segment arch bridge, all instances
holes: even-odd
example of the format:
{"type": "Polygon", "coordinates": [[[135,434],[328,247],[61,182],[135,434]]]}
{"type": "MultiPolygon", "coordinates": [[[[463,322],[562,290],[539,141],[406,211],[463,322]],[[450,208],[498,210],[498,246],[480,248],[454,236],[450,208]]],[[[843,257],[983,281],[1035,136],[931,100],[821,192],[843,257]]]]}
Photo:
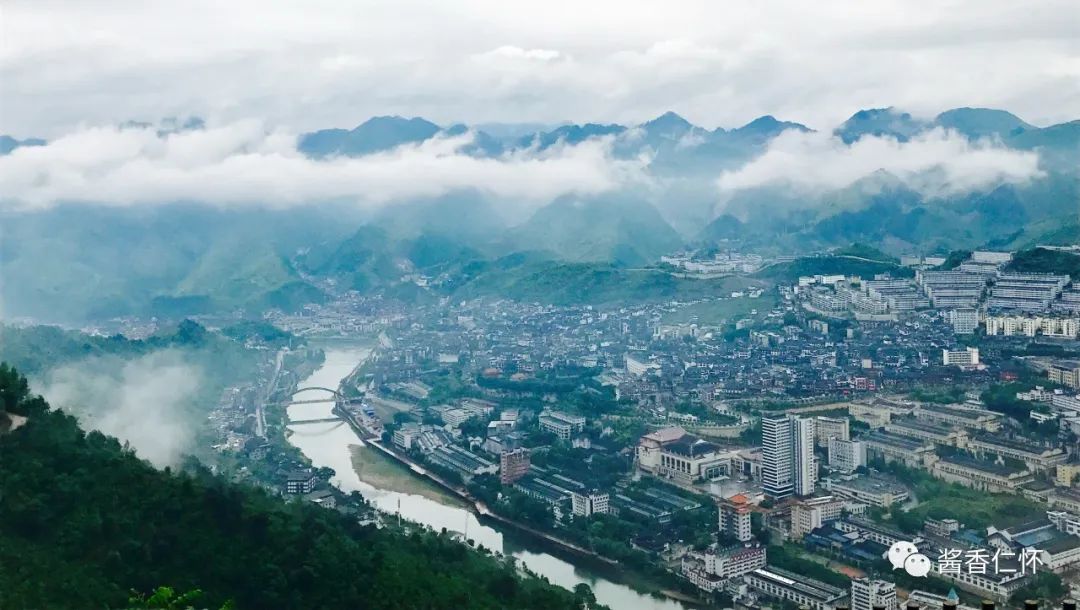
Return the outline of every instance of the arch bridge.
{"type": "MultiPolygon", "coordinates": [[[[310,386],[296,389],[288,400],[279,403],[287,406],[305,404],[331,403],[338,404],[349,404],[360,401],[360,398],[351,398],[346,396],[337,390],[321,386],[310,386]],[[291,399],[298,394],[312,391],[321,391],[330,393],[332,397],[308,399],[304,400],[295,400],[291,399]]],[[[312,423],[326,423],[338,421],[344,421],[340,415],[338,410],[334,409],[329,417],[302,420],[289,420],[288,425],[312,423]]]]}
{"type": "Polygon", "coordinates": [[[342,401],[347,403],[353,401],[335,389],[319,386],[311,386],[296,389],[287,401],[282,402],[290,405],[297,404],[310,404],[342,401]],[[327,392],[333,395],[333,398],[321,398],[302,400],[292,400],[292,396],[305,392],[311,391],[320,391],[327,392]]]}

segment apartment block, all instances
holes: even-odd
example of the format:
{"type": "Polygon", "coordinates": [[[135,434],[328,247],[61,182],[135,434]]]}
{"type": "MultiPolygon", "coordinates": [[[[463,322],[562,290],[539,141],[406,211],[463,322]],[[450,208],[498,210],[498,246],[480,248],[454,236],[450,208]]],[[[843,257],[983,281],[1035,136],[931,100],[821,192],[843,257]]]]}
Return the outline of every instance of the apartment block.
{"type": "Polygon", "coordinates": [[[794,539],[800,539],[808,533],[828,523],[838,520],[841,516],[843,505],[842,501],[831,496],[823,496],[800,501],[792,506],[791,515],[791,534],[794,539]]]}
{"type": "Polygon", "coordinates": [[[509,485],[520,479],[528,473],[531,463],[531,457],[530,450],[526,448],[519,448],[514,450],[505,451],[500,454],[500,465],[499,470],[500,476],[500,480],[503,485],[509,485]]]}
{"type": "Polygon", "coordinates": [[[596,514],[607,514],[609,511],[609,494],[605,492],[600,492],[595,490],[591,490],[583,493],[573,492],[571,495],[572,507],[572,511],[575,516],[582,516],[586,517],[596,514]]]}
{"type": "Polygon", "coordinates": [[[541,430],[555,434],[560,439],[565,441],[569,440],[573,434],[584,430],[586,420],[584,416],[576,416],[557,411],[549,411],[540,415],[538,422],[541,430]]]}
{"type": "Polygon", "coordinates": [[[852,473],[858,468],[866,465],[866,445],[860,441],[846,440],[834,437],[828,440],[828,456],[829,466],[835,470],[845,473],[852,473]]]}
{"type": "Polygon", "coordinates": [[[747,542],[752,539],[751,520],[752,508],[747,497],[741,493],[730,498],[718,500],[719,530],[730,535],[741,542],[747,542]]]}
{"type": "Polygon", "coordinates": [[[942,350],[943,366],[950,366],[969,367],[979,365],[979,352],[978,348],[972,347],[967,347],[962,349],[952,350],[946,349],[942,350]]]}
{"type": "Polygon", "coordinates": [[[814,418],[815,424],[815,444],[819,447],[828,447],[829,439],[836,438],[843,440],[850,440],[850,425],[847,417],[833,417],[819,416],[814,418]]]}
{"type": "Polygon", "coordinates": [[[869,610],[880,608],[887,610],[897,610],[896,585],[890,582],[865,577],[852,579],[851,588],[851,610],[869,610]]]}

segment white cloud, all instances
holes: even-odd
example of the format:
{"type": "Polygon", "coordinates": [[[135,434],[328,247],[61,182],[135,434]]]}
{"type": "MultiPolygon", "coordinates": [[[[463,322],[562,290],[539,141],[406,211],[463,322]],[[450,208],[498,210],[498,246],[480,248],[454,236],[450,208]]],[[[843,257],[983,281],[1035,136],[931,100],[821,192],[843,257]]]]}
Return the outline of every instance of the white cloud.
{"type": "Polygon", "coordinates": [[[271,4],[255,1],[156,3],[115,0],[94,1],[6,1],[0,47],[0,82],[4,82],[0,133],[53,138],[83,122],[101,124],[195,113],[223,123],[254,115],[294,132],[329,126],[350,126],[379,114],[421,115],[437,122],[596,121],[634,123],[673,109],[708,128],[737,126],[765,113],[827,130],[860,108],[893,105],[924,114],[959,106],[1004,107],[1035,123],[1075,119],[1080,111],[1075,65],[1080,53],[1080,38],[1074,35],[1080,7],[1074,0],[1046,0],[1035,6],[1003,0],[881,0],[876,2],[771,0],[722,2],[691,0],[660,10],[651,2],[549,0],[507,3],[490,0],[456,0],[452,2],[319,0],[301,4],[271,4]]]}
{"type": "Polygon", "coordinates": [[[193,448],[195,432],[199,423],[194,406],[202,376],[201,368],[187,362],[177,351],[154,352],[127,363],[115,358],[91,359],[60,367],[48,373],[39,391],[53,406],[68,410],[78,417],[83,425],[115,437],[130,444],[139,456],[160,467],[178,464],[183,455],[193,448]]]}
{"type": "Polygon", "coordinates": [[[705,143],[706,141],[705,133],[701,130],[691,129],[681,136],[676,144],[676,148],[681,149],[686,149],[695,148],[705,143]]]}
{"type": "Polygon", "coordinates": [[[244,204],[282,206],[330,201],[349,201],[366,206],[419,197],[436,196],[460,189],[474,190],[508,202],[539,205],[565,194],[594,194],[612,189],[641,176],[645,160],[617,160],[610,155],[611,140],[597,139],[574,146],[555,146],[543,152],[523,151],[498,158],[475,158],[459,151],[472,140],[471,134],[450,138],[438,138],[359,158],[308,159],[295,150],[295,135],[279,131],[267,132],[259,122],[244,121],[198,130],[161,135],[152,128],[89,128],[55,139],[46,146],[20,148],[0,159],[0,183],[5,184],[0,200],[5,208],[44,208],[62,202],[84,202],[118,206],[193,201],[224,205],[244,204]]]}
{"type": "Polygon", "coordinates": [[[558,51],[546,49],[524,49],[514,46],[506,45],[485,53],[478,56],[482,59],[498,59],[521,60],[538,61],[545,62],[560,59],[562,56],[558,51]]]}
{"type": "Polygon", "coordinates": [[[718,186],[723,193],[771,185],[783,185],[810,194],[843,188],[881,169],[902,180],[909,186],[928,196],[955,194],[1001,183],[1023,183],[1040,175],[1037,154],[1007,149],[992,141],[971,142],[959,134],[938,128],[924,133],[904,143],[890,137],[863,137],[849,146],[829,133],[788,130],[773,140],[764,154],[736,170],[725,172],[718,180],[718,186]]]}

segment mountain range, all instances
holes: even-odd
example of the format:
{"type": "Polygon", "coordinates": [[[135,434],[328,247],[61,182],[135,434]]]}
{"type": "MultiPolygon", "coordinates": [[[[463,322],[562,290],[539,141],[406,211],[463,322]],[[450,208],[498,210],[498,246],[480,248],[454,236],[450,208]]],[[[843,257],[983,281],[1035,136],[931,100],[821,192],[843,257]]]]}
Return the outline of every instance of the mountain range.
{"type": "MultiPolygon", "coordinates": [[[[671,112],[638,125],[600,124],[568,124],[523,136],[496,137],[476,130],[469,154],[498,155],[509,151],[544,150],[557,145],[575,145],[594,138],[610,138],[616,157],[631,158],[646,151],[649,155],[649,174],[661,184],[656,194],[625,191],[577,200],[571,208],[564,199],[537,211],[531,219],[498,228],[523,241],[524,249],[552,249],[555,255],[570,260],[605,260],[634,263],[655,258],[671,249],[673,232],[683,243],[708,243],[790,250],[811,249],[858,241],[883,243],[894,252],[935,252],[956,247],[975,247],[989,242],[1022,245],[1042,240],[1047,221],[1076,225],[1080,211],[1080,120],[1039,128],[1002,109],[955,108],[925,120],[892,108],[859,110],[831,133],[849,146],[866,137],[890,137],[902,144],[934,130],[952,131],[976,143],[991,143],[1003,149],[1038,153],[1041,175],[1025,184],[996,184],[959,194],[927,195],[885,170],[867,175],[847,186],[809,195],[784,188],[767,187],[740,191],[718,213],[715,180],[720,173],[743,166],[766,150],[774,138],[786,132],[810,133],[808,126],[765,116],[737,128],[706,130],[671,112]],[[613,224],[627,235],[636,234],[632,227],[645,224],[658,235],[635,243],[622,238],[610,243],[613,224]],[[644,206],[653,206],[663,219],[651,218],[644,206]],[[545,231],[550,236],[557,225],[557,239],[544,239],[545,231]]],[[[377,116],[348,131],[328,130],[301,135],[299,148],[317,159],[333,155],[363,155],[466,131],[462,124],[444,128],[424,120],[377,116]]],[[[395,212],[380,215],[389,220],[395,212]]]]}
{"type": "MultiPolygon", "coordinates": [[[[646,151],[650,157],[648,172],[661,186],[655,193],[622,191],[575,201],[571,207],[564,198],[536,211],[532,217],[494,228],[525,249],[550,249],[558,257],[573,261],[598,260],[637,264],[670,250],[674,241],[796,251],[840,245],[856,241],[878,242],[897,254],[907,251],[947,251],[955,247],[973,247],[992,242],[1018,246],[1039,241],[1048,218],[1064,219],[1068,226],[1080,220],[1080,120],[1039,128],[1006,111],[982,108],[955,108],[927,120],[892,108],[859,110],[830,133],[848,145],[868,137],[889,137],[902,144],[934,130],[949,130],[981,146],[989,143],[1007,150],[1037,153],[1041,175],[1024,184],[998,183],[953,195],[926,194],[883,168],[848,185],[811,195],[776,186],[739,190],[719,211],[715,180],[722,171],[738,169],[762,154],[776,137],[785,132],[811,133],[807,126],[766,115],[737,128],[703,129],[671,111],[639,125],[570,124],[526,135],[496,137],[477,129],[467,154],[497,156],[512,151],[543,151],[559,144],[574,145],[594,138],[610,138],[614,156],[629,159],[646,151]],[[632,228],[643,224],[654,229],[646,239],[635,241],[614,237],[613,233],[642,236],[632,228]],[[645,207],[652,207],[662,218],[656,219],[645,207]]],[[[299,149],[315,158],[364,155],[467,131],[463,124],[444,128],[420,118],[375,117],[350,130],[323,130],[301,135],[299,149]]],[[[383,222],[401,225],[394,215],[410,216],[409,205],[379,215],[383,222]]],[[[428,225],[437,219],[453,222],[431,206],[421,205],[428,225]]],[[[481,246],[476,227],[471,225],[470,245],[481,246]]],[[[498,219],[499,213],[487,213],[484,218],[498,219]]]]}
{"type": "MultiPolygon", "coordinates": [[[[533,278],[539,268],[565,274],[565,264],[621,269],[642,268],[683,247],[726,247],[772,254],[817,251],[857,242],[872,243],[891,254],[934,253],[973,247],[1019,248],[1040,243],[1074,243],[1080,239],[1080,120],[1039,128],[1002,109],[957,108],[928,119],[887,108],[861,110],[826,135],[796,123],[765,115],[737,128],[706,129],[670,112],[638,125],[583,123],[538,129],[502,125],[493,133],[461,124],[442,126],[422,118],[374,117],[351,129],[326,129],[299,135],[296,150],[316,161],[373,155],[446,137],[464,137],[459,154],[488,158],[539,154],[603,137],[615,159],[644,159],[647,181],[592,195],[566,195],[534,208],[465,188],[434,197],[417,197],[365,213],[341,203],[283,209],[227,209],[195,203],[134,209],[64,205],[41,211],[1,213],[7,237],[0,245],[0,271],[5,282],[3,316],[30,316],[68,320],[137,313],[175,314],[273,306],[289,309],[322,298],[322,281],[367,292],[399,286],[407,274],[442,275],[444,289],[469,294],[506,283],[484,281],[480,274],[509,272],[533,278]],[[783,182],[747,186],[720,198],[716,178],[762,157],[782,134],[789,138],[831,136],[848,147],[872,136],[910,143],[936,130],[950,130],[981,148],[1038,154],[1038,174],[1028,181],[994,181],[972,188],[934,193],[883,167],[840,186],[800,192],[783,182]]],[[[44,140],[0,137],[0,156],[44,140]]],[[[201,120],[186,118],[158,127],[160,133],[204,128],[201,120]]]]}
{"type": "MultiPolygon", "coordinates": [[[[632,126],[590,123],[563,125],[522,135],[511,129],[508,136],[494,136],[479,128],[473,129],[481,151],[491,154],[534,147],[542,150],[558,143],[577,144],[592,138],[633,134],[635,140],[660,150],[682,142],[684,149],[723,149],[725,145],[742,147],[764,144],[785,130],[813,131],[800,123],[780,120],[770,115],[764,115],[740,127],[707,129],[693,124],[674,112],[667,112],[651,120],[632,126]]],[[[1028,148],[1047,146],[1055,148],[1075,146],[1080,129],[1080,120],[1039,128],[1004,110],[966,107],[948,110],[931,119],[921,119],[891,107],[859,110],[831,132],[849,144],[867,136],[888,136],[904,142],[935,127],[953,130],[970,139],[998,138],[1011,147],[1028,148]]],[[[323,158],[336,155],[360,156],[389,150],[402,145],[420,143],[435,137],[460,135],[471,128],[461,123],[443,127],[419,117],[376,116],[351,129],[332,128],[301,134],[296,148],[309,156],[323,158]]],[[[628,145],[621,150],[638,150],[628,145]]]]}

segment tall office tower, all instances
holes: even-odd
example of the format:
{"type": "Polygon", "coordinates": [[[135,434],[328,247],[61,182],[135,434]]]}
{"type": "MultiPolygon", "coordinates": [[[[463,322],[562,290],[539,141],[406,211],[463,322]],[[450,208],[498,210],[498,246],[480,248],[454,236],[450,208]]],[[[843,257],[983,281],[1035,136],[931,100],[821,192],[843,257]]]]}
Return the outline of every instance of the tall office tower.
{"type": "Polygon", "coordinates": [[[809,496],[814,493],[817,476],[817,469],[814,453],[815,435],[814,431],[815,421],[809,418],[793,418],[791,420],[793,436],[793,445],[794,493],[799,496],[809,496]]]}
{"type": "Polygon", "coordinates": [[[763,442],[762,451],[762,484],[765,495],[771,499],[779,499],[791,496],[794,490],[794,448],[791,420],[785,414],[766,414],[761,417],[763,442]]]}
{"type": "Polygon", "coordinates": [[[857,578],[852,580],[851,589],[851,610],[871,610],[875,607],[883,607],[887,610],[897,610],[896,590],[893,583],[881,580],[874,580],[867,578],[857,578]]]}
{"type": "Polygon", "coordinates": [[[813,419],[805,419],[783,414],[770,414],[762,417],[763,446],[762,457],[762,473],[763,489],[766,496],[773,499],[780,499],[793,495],[808,496],[813,494],[817,477],[816,459],[814,455],[815,429],[813,419]]]}

